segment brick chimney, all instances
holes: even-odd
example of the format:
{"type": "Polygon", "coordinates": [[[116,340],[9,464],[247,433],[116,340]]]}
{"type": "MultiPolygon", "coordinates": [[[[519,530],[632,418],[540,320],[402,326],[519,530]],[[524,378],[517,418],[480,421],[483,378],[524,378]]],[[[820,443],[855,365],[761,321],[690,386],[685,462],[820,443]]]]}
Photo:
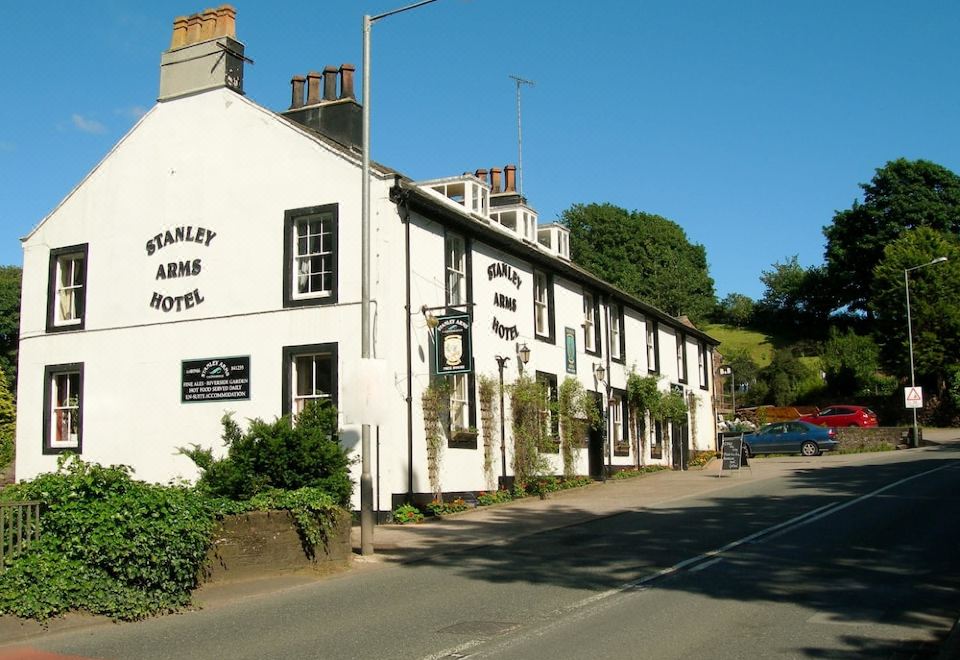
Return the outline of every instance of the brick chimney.
{"type": "Polygon", "coordinates": [[[322,74],[318,72],[309,72],[306,77],[307,96],[306,103],[303,102],[303,76],[294,76],[291,81],[293,97],[290,108],[282,114],[286,117],[311,129],[321,133],[347,146],[362,147],[362,107],[356,100],[354,92],[354,80],[355,66],[351,64],[342,64],[339,68],[334,66],[325,66],[322,74]],[[337,90],[339,81],[339,95],[337,90]]]}
{"type": "Polygon", "coordinates": [[[225,4],[215,9],[208,9],[190,16],[181,16],[174,19],[170,49],[164,52],[161,57],[160,86],[159,101],[166,101],[182,96],[224,87],[243,95],[244,45],[236,40],[236,9],[230,5],[225,4]]]}

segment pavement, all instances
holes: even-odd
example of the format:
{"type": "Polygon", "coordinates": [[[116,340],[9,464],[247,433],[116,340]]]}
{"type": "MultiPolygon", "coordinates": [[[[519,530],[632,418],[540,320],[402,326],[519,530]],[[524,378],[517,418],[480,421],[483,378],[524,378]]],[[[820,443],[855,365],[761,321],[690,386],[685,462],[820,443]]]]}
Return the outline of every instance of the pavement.
{"type": "MultiPolygon", "coordinates": [[[[581,488],[549,494],[545,499],[529,498],[500,505],[479,508],[414,525],[379,525],[373,530],[374,555],[360,556],[360,530],[356,525],[351,532],[355,556],[346,573],[334,566],[330,570],[277,575],[251,580],[206,584],[194,592],[194,606],[200,608],[222,607],[241,600],[301,587],[334,574],[349,579],[350,572],[385,569],[396,564],[413,562],[442,554],[491,545],[506,545],[517,538],[632,511],[656,507],[742,485],[745,481],[781,478],[799,469],[809,469],[811,462],[827,463],[823,458],[790,457],[773,460],[750,460],[750,467],[734,473],[720,473],[720,461],[715,460],[703,468],[681,472],[668,470],[620,480],[611,479],[581,488]]],[[[10,616],[0,616],[0,660],[19,656],[4,655],[4,646],[72,629],[112,624],[107,618],[81,614],[68,614],[43,624],[10,616]]],[[[929,444],[960,444],[960,429],[926,429],[923,438],[929,444]]],[[[826,456],[830,464],[841,464],[862,459],[862,454],[826,456]]],[[[956,648],[960,650],[960,628],[959,624],[950,637],[956,648]]],[[[906,451],[927,451],[922,448],[906,451]]]]}

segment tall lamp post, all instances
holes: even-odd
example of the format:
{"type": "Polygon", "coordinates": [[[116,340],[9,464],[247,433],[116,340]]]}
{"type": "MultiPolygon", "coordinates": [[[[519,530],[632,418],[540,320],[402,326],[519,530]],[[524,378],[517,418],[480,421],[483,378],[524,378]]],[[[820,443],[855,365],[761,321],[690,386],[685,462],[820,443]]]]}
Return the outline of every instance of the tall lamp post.
{"type": "MultiPolygon", "coordinates": [[[[371,335],[370,254],[370,123],[371,104],[370,91],[371,72],[370,41],[372,24],[381,19],[431,3],[437,0],[423,0],[409,5],[373,16],[364,15],[362,22],[363,78],[362,87],[362,188],[361,223],[361,360],[371,358],[372,339],[371,335]]],[[[360,483],[361,497],[361,555],[373,555],[373,487],[370,466],[371,443],[370,424],[361,424],[361,459],[362,463],[360,483]]]]}
{"type": "MultiPolygon", "coordinates": [[[[915,388],[914,353],[913,355],[912,325],[910,304],[909,281],[909,272],[918,269],[947,261],[947,257],[941,256],[929,262],[916,266],[904,269],[904,279],[906,299],[906,304],[908,328],[908,338],[910,369],[910,379],[911,389],[915,388]]],[[[919,442],[916,407],[912,407],[913,429],[913,434],[910,443],[912,447],[917,447],[919,442]]]]}
{"type": "MultiPolygon", "coordinates": [[[[606,372],[602,364],[596,364],[594,367],[594,376],[596,380],[604,385],[603,417],[604,429],[604,444],[607,445],[608,461],[609,465],[612,466],[612,447],[609,446],[609,410],[610,388],[609,384],[606,379],[606,372]]],[[[608,466],[602,466],[602,482],[606,481],[608,466]]]]}

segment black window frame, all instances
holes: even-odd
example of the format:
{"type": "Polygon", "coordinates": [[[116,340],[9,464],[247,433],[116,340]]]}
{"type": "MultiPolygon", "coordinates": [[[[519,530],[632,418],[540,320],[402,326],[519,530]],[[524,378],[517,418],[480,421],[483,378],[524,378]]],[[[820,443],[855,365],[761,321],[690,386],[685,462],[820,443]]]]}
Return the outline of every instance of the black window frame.
{"type": "Polygon", "coordinates": [[[472,289],[471,275],[472,267],[471,242],[468,236],[460,232],[451,231],[445,227],[444,232],[444,304],[450,309],[468,308],[471,301],[472,289]],[[449,257],[449,252],[447,248],[447,242],[452,237],[457,237],[461,239],[463,244],[464,265],[463,263],[464,272],[463,301],[456,304],[450,303],[450,294],[447,277],[450,266],[449,257]]]}
{"type": "Polygon", "coordinates": [[[339,203],[327,204],[284,210],[283,249],[283,308],[290,308],[336,304],[338,300],[339,272],[339,203]],[[326,213],[331,213],[331,235],[333,243],[331,273],[331,289],[329,295],[303,297],[299,298],[294,296],[293,261],[295,257],[293,246],[294,228],[298,220],[306,216],[317,215],[326,213]]]}
{"type": "Polygon", "coordinates": [[[705,341],[700,340],[698,345],[703,358],[703,363],[700,367],[700,377],[702,381],[700,385],[700,390],[708,391],[710,387],[710,374],[711,370],[710,366],[711,360],[711,353],[705,341]]]}
{"type": "Polygon", "coordinates": [[[646,333],[644,342],[645,350],[647,354],[648,368],[648,373],[653,374],[660,374],[660,358],[659,335],[659,325],[656,320],[646,319],[646,330],[652,332],[653,340],[653,349],[654,365],[649,364],[649,347],[646,340],[646,333]]]}
{"type": "MultiPolygon", "coordinates": [[[[626,390],[612,387],[610,388],[611,398],[615,396],[619,398],[620,402],[621,416],[621,437],[620,444],[627,448],[618,448],[615,442],[613,446],[613,455],[619,457],[630,456],[630,437],[629,408],[627,398],[628,394],[626,390]]],[[[613,425],[611,418],[611,429],[613,425]]]]}
{"type": "Polygon", "coordinates": [[[282,358],[281,373],[282,377],[281,394],[282,398],[281,405],[281,415],[291,415],[293,411],[293,398],[294,394],[292,378],[293,371],[292,366],[293,358],[298,355],[308,354],[329,353],[331,357],[331,372],[330,377],[331,391],[329,399],[334,406],[338,406],[339,378],[338,343],[334,342],[298,345],[282,346],[282,358]]]}
{"type": "Polygon", "coordinates": [[[688,384],[688,373],[689,369],[687,351],[686,334],[681,331],[677,330],[676,335],[677,348],[678,348],[677,354],[678,382],[684,384],[688,384]]]}
{"type": "Polygon", "coordinates": [[[557,412],[557,406],[559,398],[558,381],[557,374],[535,370],[535,382],[543,384],[547,387],[548,402],[550,417],[550,431],[554,441],[547,446],[538,448],[540,451],[548,453],[559,453],[560,442],[559,431],[559,415],[557,412]]]}
{"type": "Polygon", "coordinates": [[[68,452],[82,454],[83,444],[84,407],[85,403],[84,388],[84,362],[48,365],[44,367],[42,441],[42,455],[54,455],[68,452]],[[52,412],[53,390],[52,381],[54,376],[61,374],[69,374],[74,373],[79,373],[78,414],[79,419],[78,425],[76,446],[60,447],[54,447],[51,443],[51,434],[53,429],[51,416],[52,412]]]}
{"type": "Polygon", "coordinates": [[[536,340],[551,344],[556,344],[555,321],[555,307],[554,284],[554,277],[552,273],[542,269],[534,268],[532,280],[533,314],[533,322],[534,336],[536,340]],[[547,334],[545,335],[538,332],[536,322],[536,282],[538,274],[542,274],[546,280],[547,296],[547,334]]]}
{"type": "Polygon", "coordinates": [[[51,333],[84,330],[87,313],[89,258],[89,243],[83,243],[74,245],[51,249],[49,254],[48,275],[47,306],[46,332],[51,333]],[[58,263],[61,258],[74,254],[82,254],[83,268],[81,288],[81,311],[79,323],[58,323],[56,315],[57,295],[57,283],[58,263]]]}
{"type": "Polygon", "coordinates": [[[602,353],[602,339],[599,295],[594,291],[585,289],[582,294],[585,302],[587,296],[590,296],[593,302],[593,349],[587,348],[586,319],[581,325],[584,331],[584,353],[594,356],[600,356],[602,353]]]}
{"type": "Polygon", "coordinates": [[[610,303],[611,317],[616,316],[619,327],[619,335],[618,342],[619,355],[614,355],[612,349],[613,339],[611,335],[611,361],[621,364],[626,364],[625,335],[625,313],[623,304],[615,301],[610,303]]]}
{"type": "MultiPolygon", "coordinates": [[[[476,435],[464,434],[460,432],[477,428],[476,405],[476,386],[475,373],[472,371],[465,374],[451,374],[439,377],[451,379],[456,375],[462,375],[466,377],[468,414],[467,419],[467,429],[452,429],[452,415],[448,415],[444,425],[448,439],[447,446],[452,449],[478,449],[478,443],[476,435]]],[[[452,380],[450,380],[451,386],[451,397],[452,395],[452,380]]]]}

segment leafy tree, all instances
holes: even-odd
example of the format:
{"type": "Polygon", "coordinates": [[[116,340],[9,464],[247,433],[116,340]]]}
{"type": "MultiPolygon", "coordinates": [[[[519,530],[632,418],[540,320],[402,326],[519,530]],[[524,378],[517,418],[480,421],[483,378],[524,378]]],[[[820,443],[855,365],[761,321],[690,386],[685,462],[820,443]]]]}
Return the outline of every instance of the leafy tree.
{"type": "Polygon", "coordinates": [[[0,370],[0,472],[10,463],[14,456],[15,431],[16,423],[16,407],[13,396],[7,384],[6,378],[2,370],[0,370]]]}
{"type": "Polygon", "coordinates": [[[908,230],[923,227],[956,235],[960,230],[960,177],[946,168],[926,160],[911,161],[902,158],[890,162],[878,169],[870,183],[861,184],[864,194],[863,204],[856,200],[850,209],[836,212],[832,221],[824,230],[827,241],[825,256],[827,271],[834,286],[837,306],[849,306],[852,310],[866,311],[870,309],[870,294],[873,289],[874,267],[883,256],[885,247],[908,230]]]}
{"type": "Polygon", "coordinates": [[[747,326],[752,320],[754,313],[755,303],[752,298],[740,293],[730,293],[718,304],[717,315],[717,321],[729,324],[739,328],[747,326]]]}
{"type": "Polygon", "coordinates": [[[790,349],[778,349],[774,354],[771,364],[761,371],[761,377],[768,387],[766,400],[778,406],[785,406],[800,400],[819,384],[818,375],[811,372],[790,349]]]}
{"type": "Polygon", "coordinates": [[[797,256],[795,255],[783,262],[775,262],[770,269],[763,271],[760,279],[766,287],[763,298],[757,303],[757,314],[769,324],[787,324],[804,327],[809,329],[812,323],[826,320],[833,308],[833,299],[828,294],[827,277],[824,268],[813,267],[806,269],[799,264],[797,256]]]}
{"type": "Polygon", "coordinates": [[[851,328],[842,333],[835,327],[830,329],[829,338],[824,344],[821,361],[826,377],[829,390],[836,395],[865,395],[875,393],[880,380],[878,376],[880,352],[875,340],[870,336],[856,334],[851,328]]]}
{"type": "Polygon", "coordinates": [[[631,369],[627,379],[627,389],[628,409],[631,427],[634,435],[636,454],[645,464],[645,451],[644,440],[646,436],[646,422],[647,416],[655,419],[661,400],[661,395],[658,385],[658,376],[641,376],[631,369]]]}
{"type": "Polygon", "coordinates": [[[660,216],[625,209],[609,204],[576,204],[562,213],[560,220],[570,231],[571,258],[577,264],[633,295],[675,316],[685,315],[695,322],[703,321],[715,306],[714,282],[709,275],[705,249],[702,245],[690,243],[683,229],[675,223],[660,216]]]}
{"type": "Polygon", "coordinates": [[[22,269],[17,266],[0,266],[0,367],[5,373],[11,390],[15,391],[20,319],[20,304],[22,269]]]}
{"type": "Polygon", "coordinates": [[[906,378],[909,374],[909,357],[904,280],[904,270],[928,263],[944,255],[949,261],[914,270],[909,275],[910,297],[915,365],[918,380],[937,385],[942,393],[950,365],[960,363],[960,255],[960,240],[948,234],[923,227],[905,233],[886,248],[874,271],[871,298],[871,309],[876,318],[876,338],[881,347],[882,362],[891,372],[906,378]]]}

